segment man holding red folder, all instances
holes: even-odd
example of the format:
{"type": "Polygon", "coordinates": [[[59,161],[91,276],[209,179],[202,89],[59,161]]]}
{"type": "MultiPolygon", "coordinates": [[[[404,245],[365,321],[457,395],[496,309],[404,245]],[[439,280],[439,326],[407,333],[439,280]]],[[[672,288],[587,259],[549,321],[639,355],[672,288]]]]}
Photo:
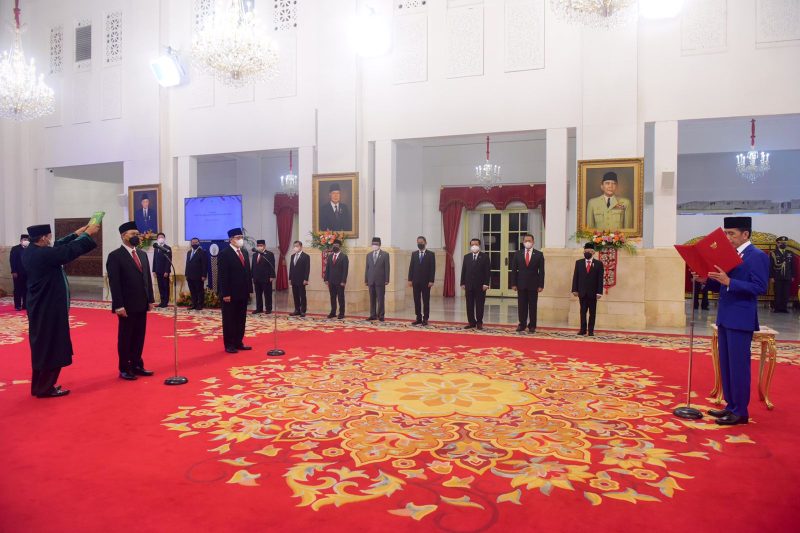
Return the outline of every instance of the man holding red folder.
{"type": "Polygon", "coordinates": [[[716,266],[716,270],[708,273],[708,280],[704,277],[700,278],[712,291],[719,292],[719,304],[717,318],[720,367],[724,398],[727,404],[725,409],[708,411],[710,415],[717,418],[716,423],[722,425],[747,424],[749,419],[748,407],[750,395],[751,353],[751,343],[754,331],[758,330],[757,301],[759,295],[766,293],[769,277],[769,257],[750,243],[752,219],[748,217],[726,217],[723,222],[726,236],[743,261],[728,273],[716,266]]]}

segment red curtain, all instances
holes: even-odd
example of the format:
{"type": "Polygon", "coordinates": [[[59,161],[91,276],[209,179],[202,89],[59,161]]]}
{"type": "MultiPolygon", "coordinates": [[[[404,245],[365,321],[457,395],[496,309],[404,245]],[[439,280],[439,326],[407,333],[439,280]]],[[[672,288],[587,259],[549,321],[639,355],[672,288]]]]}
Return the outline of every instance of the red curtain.
{"type": "Polygon", "coordinates": [[[445,271],[443,297],[455,297],[455,274],[454,259],[453,255],[456,249],[456,241],[459,228],[463,204],[459,202],[450,202],[442,212],[446,256],[445,261],[445,271]]]}
{"type": "Polygon", "coordinates": [[[288,252],[291,241],[294,215],[298,212],[298,196],[290,197],[284,194],[276,194],[274,198],[274,213],[276,216],[278,239],[279,255],[277,263],[277,267],[276,290],[284,290],[288,289],[288,272],[285,257],[288,252]]]}

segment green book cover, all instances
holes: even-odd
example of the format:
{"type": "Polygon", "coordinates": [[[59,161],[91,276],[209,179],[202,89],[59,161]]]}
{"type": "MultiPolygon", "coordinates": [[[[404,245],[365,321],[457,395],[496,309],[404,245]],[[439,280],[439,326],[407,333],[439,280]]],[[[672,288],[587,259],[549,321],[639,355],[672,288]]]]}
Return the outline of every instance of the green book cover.
{"type": "Polygon", "coordinates": [[[100,225],[105,214],[105,212],[101,211],[96,211],[91,217],[89,223],[89,225],[100,225]]]}

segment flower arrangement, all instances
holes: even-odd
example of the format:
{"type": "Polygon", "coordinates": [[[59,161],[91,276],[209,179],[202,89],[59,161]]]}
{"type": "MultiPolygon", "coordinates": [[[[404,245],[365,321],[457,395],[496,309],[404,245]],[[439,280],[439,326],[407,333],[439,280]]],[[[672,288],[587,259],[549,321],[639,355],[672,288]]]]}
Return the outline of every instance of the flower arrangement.
{"type": "Polygon", "coordinates": [[[573,235],[573,239],[579,242],[593,242],[595,246],[595,250],[599,252],[607,248],[623,249],[632,255],[636,254],[637,249],[635,245],[627,241],[624,232],[605,230],[585,231],[578,231],[573,235]]]}
{"type": "MultiPolygon", "coordinates": [[[[220,299],[217,293],[206,286],[204,293],[204,308],[220,308],[221,306],[220,299]]],[[[192,305],[192,302],[190,293],[181,292],[178,301],[178,306],[183,307],[188,307],[192,305]]]]}
{"type": "Polygon", "coordinates": [[[324,231],[311,231],[310,233],[311,239],[310,246],[317,249],[327,252],[332,251],[333,243],[338,238],[342,243],[341,250],[345,252],[345,237],[344,232],[338,232],[326,230],[324,231]]]}
{"type": "Polygon", "coordinates": [[[140,240],[139,248],[145,250],[151,247],[151,246],[157,239],[157,234],[150,230],[139,234],[140,240]]]}

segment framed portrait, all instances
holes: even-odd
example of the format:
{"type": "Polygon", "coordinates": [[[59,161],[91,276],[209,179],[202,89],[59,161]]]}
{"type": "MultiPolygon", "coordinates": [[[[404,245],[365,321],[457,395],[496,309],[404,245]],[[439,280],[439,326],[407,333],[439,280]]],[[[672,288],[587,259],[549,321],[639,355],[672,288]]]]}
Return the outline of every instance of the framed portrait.
{"type": "Polygon", "coordinates": [[[624,159],[586,160],[578,161],[577,188],[577,227],[579,231],[609,230],[623,232],[628,237],[641,237],[644,204],[643,159],[638,158],[624,159]]]}
{"type": "Polygon", "coordinates": [[[325,174],[313,175],[312,180],[313,201],[312,205],[313,209],[312,222],[314,231],[330,230],[344,233],[346,238],[358,238],[358,173],[341,173],[339,174],[325,174]]]}
{"type": "Polygon", "coordinates": [[[162,230],[162,217],[161,192],[159,183],[154,185],[148,185],[132,186],[128,188],[129,214],[129,219],[135,222],[141,234],[149,231],[156,233],[162,230]]]}

